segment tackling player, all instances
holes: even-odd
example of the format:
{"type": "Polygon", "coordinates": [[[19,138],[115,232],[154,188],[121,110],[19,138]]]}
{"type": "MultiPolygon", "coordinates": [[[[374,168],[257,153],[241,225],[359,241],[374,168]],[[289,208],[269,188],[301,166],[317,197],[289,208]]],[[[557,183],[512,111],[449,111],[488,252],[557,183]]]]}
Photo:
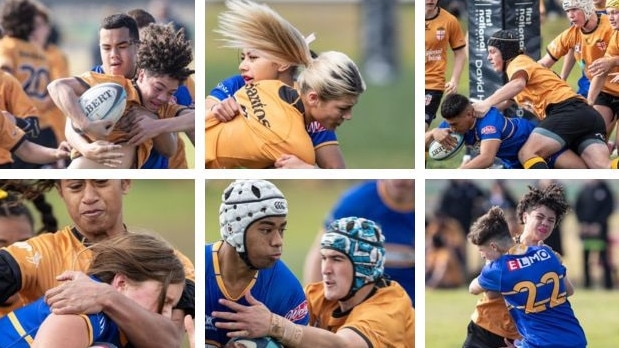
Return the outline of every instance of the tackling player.
{"type": "Polygon", "coordinates": [[[575,290],[566,279],[566,270],[558,256],[548,246],[528,246],[514,243],[502,210],[497,207],[493,207],[473,224],[468,236],[469,240],[477,246],[482,257],[488,261],[482,270],[480,275],[471,282],[469,290],[473,295],[486,292],[489,297],[498,297],[502,295],[522,337],[518,347],[543,347],[581,348],[587,345],[585,334],[576,317],[567,298],[575,290]]]}
{"type": "Polygon", "coordinates": [[[252,168],[285,167],[287,162],[300,160],[311,165],[315,164],[314,148],[307,130],[317,120],[324,128],[333,130],[342,123],[352,117],[351,110],[366,87],[357,67],[345,54],[337,52],[326,52],[313,59],[305,39],[298,30],[268,7],[251,2],[227,1],[227,6],[231,9],[220,16],[220,31],[228,47],[251,50],[244,52],[250,60],[256,57],[267,57],[263,61],[264,67],[270,67],[272,73],[288,69],[292,66],[306,66],[298,78],[298,91],[283,82],[274,80],[262,81],[256,76],[247,75],[247,79],[255,79],[259,81],[247,85],[233,95],[241,108],[244,117],[236,117],[225,123],[217,119],[211,110],[206,114],[206,168],[228,168],[241,167],[252,168]],[[265,38],[265,32],[271,35],[265,38]]]}
{"type": "Polygon", "coordinates": [[[273,312],[301,325],[306,325],[309,319],[306,300],[300,283],[284,263],[280,259],[283,246],[283,234],[287,226],[288,204],[282,192],[273,184],[264,180],[237,180],[229,185],[223,192],[219,213],[219,223],[222,240],[205,246],[206,266],[206,347],[222,347],[231,339],[227,335],[233,328],[218,326],[225,321],[214,316],[213,312],[229,311],[222,303],[222,299],[241,305],[249,304],[242,294],[251,292],[273,312]]]}
{"type": "MultiPolygon", "coordinates": [[[[145,310],[158,314],[167,319],[171,319],[173,307],[179,300],[183,291],[185,277],[182,264],[174,250],[168,243],[157,237],[142,233],[127,233],[95,244],[91,248],[93,256],[88,271],[89,276],[96,282],[109,284],[112,289],[133,301],[145,310]]],[[[57,315],[53,313],[43,297],[38,300],[7,315],[0,319],[0,347],[90,347],[94,342],[111,343],[119,347],[128,347],[128,341],[117,324],[109,316],[102,312],[87,314],[57,315]]]]}
{"type": "Polygon", "coordinates": [[[218,312],[213,313],[215,317],[231,321],[216,323],[218,327],[232,330],[229,337],[257,337],[270,336],[278,340],[287,347],[364,347],[398,347],[409,348],[414,347],[414,310],[410,299],[403,288],[396,282],[385,279],[383,273],[385,257],[384,238],[380,229],[373,221],[355,217],[349,217],[336,220],[330,224],[321,240],[322,272],[323,282],[308,285],[305,290],[308,299],[310,315],[310,326],[297,325],[270,311],[267,307],[255,299],[248,290],[245,294],[245,299],[250,303],[248,307],[229,301],[221,302],[236,313],[218,312]]]}
{"type": "MultiPolygon", "coordinates": [[[[495,158],[499,160],[504,169],[523,169],[518,157],[518,153],[535,127],[533,123],[523,118],[516,117],[512,118],[505,117],[498,109],[492,106],[482,118],[475,118],[474,110],[468,98],[459,94],[453,94],[446,97],[441,106],[441,114],[445,120],[436,128],[426,132],[426,147],[433,139],[451,146],[456,146],[451,141],[450,132],[455,132],[464,135],[465,145],[474,146],[480,153],[469,161],[462,164],[459,168],[472,169],[484,169],[496,164],[495,158]]],[[[570,150],[563,149],[549,157],[547,165],[551,168],[587,168],[584,162],[570,150]]]]}
{"type": "Polygon", "coordinates": [[[385,274],[400,284],[406,291],[414,305],[414,274],[415,270],[414,225],[415,213],[414,202],[415,180],[399,179],[385,179],[381,180],[373,180],[354,186],[342,195],[339,201],[332,209],[325,220],[324,225],[306,256],[304,272],[304,284],[319,282],[322,278],[321,271],[320,239],[332,221],[349,216],[362,216],[379,224],[386,238],[385,249],[386,253],[385,274]]]}
{"type": "Polygon", "coordinates": [[[77,133],[83,132],[92,139],[99,140],[103,139],[113,143],[120,143],[123,156],[120,160],[112,159],[104,159],[102,164],[85,157],[79,157],[71,162],[70,168],[99,168],[108,166],[124,168],[140,168],[149,156],[151,148],[156,147],[160,153],[168,157],[176,153],[177,142],[175,133],[165,132],[140,144],[136,145],[130,143],[134,129],[131,118],[125,117],[132,106],[144,107],[151,112],[157,113],[159,118],[168,118],[185,114],[195,114],[194,109],[178,105],[169,104],[169,100],[182,82],[194,71],[186,67],[193,59],[190,43],[181,32],[175,32],[172,25],[151,25],[144,31],[145,35],[138,51],[139,70],[134,82],[121,76],[103,75],[90,72],[78,76],[53,81],[49,86],[50,94],[59,107],[71,118],[72,123],[67,123],[66,136],[79,153],[88,150],[88,142],[77,133]],[[110,122],[105,120],[92,122],[85,115],[78,102],[78,97],[91,86],[103,82],[114,82],[123,86],[127,92],[127,105],[125,114],[111,131],[105,129],[106,121],[109,128],[110,122]]]}
{"type": "Polygon", "coordinates": [[[578,154],[584,161],[588,168],[617,168],[617,158],[611,162],[609,150],[605,141],[605,126],[602,116],[552,71],[541,65],[522,52],[517,34],[509,30],[500,30],[492,34],[488,42],[488,59],[496,72],[506,74],[510,81],[482,101],[473,104],[477,116],[485,115],[491,107],[514,98],[518,104],[534,112],[540,120],[519,152],[519,159],[525,169],[547,169],[548,165],[545,159],[564,148],[568,148],[578,154]]]}
{"type": "MultiPolygon", "coordinates": [[[[518,235],[514,236],[517,242],[529,246],[537,246],[548,238],[566,214],[569,208],[562,185],[552,184],[544,188],[529,187],[529,191],[520,200],[516,209],[516,214],[519,222],[523,225],[522,232],[518,235]]],[[[485,291],[478,301],[467,329],[467,337],[462,348],[492,348],[504,346],[505,339],[512,341],[520,337],[502,297],[489,296],[485,291]]],[[[569,280],[565,278],[567,286],[571,286],[569,280]]]]}
{"type": "Polygon", "coordinates": [[[56,314],[70,314],[104,312],[117,323],[128,339],[136,347],[176,347],[180,345],[182,334],[182,322],[185,314],[194,314],[195,273],[193,265],[189,259],[177,251],[177,255],[185,267],[185,287],[181,299],[173,312],[171,320],[145,310],[125,296],[114,290],[107,284],[94,282],[85,276],[81,277],[74,272],[62,274],[65,270],[86,271],[90,263],[92,254],[88,246],[128,232],[123,220],[123,196],[130,192],[131,180],[62,179],[57,181],[53,180],[21,181],[11,179],[7,184],[22,193],[24,198],[28,199],[56,187],[74,225],[67,226],[55,233],[45,233],[16,244],[0,249],[0,303],[17,292],[26,303],[35,301],[45,294],[47,303],[56,314]]]}

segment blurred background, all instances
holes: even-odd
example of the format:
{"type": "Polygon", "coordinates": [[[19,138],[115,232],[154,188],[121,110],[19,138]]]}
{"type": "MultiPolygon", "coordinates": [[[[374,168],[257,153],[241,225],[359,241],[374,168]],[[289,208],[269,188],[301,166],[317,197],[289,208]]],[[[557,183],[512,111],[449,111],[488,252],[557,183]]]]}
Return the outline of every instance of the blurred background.
{"type": "MultiPolygon", "coordinates": [[[[414,56],[413,51],[414,29],[414,1],[408,0],[352,0],[334,0],[328,1],[291,0],[285,1],[258,1],[267,4],[300,30],[303,35],[316,34],[316,40],[309,46],[318,53],[333,50],[340,51],[350,56],[360,68],[368,87],[353,110],[353,118],[336,131],[348,168],[391,168],[406,169],[413,168],[414,158],[414,130],[413,126],[414,106],[412,97],[414,86],[414,56]],[[386,29],[375,22],[385,17],[386,29]]],[[[205,66],[206,86],[205,90],[207,94],[219,81],[238,73],[239,53],[233,49],[221,48],[217,41],[218,37],[213,31],[217,24],[217,15],[225,9],[223,1],[206,0],[206,21],[205,66]]]]}
{"type": "Polygon", "coordinates": [[[575,294],[569,298],[576,315],[584,329],[591,347],[610,347],[619,341],[619,333],[616,329],[619,319],[616,314],[619,309],[618,293],[619,283],[617,268],[619,261],[619,213],[616,202],[619,198],[619,180],[573,180],[569,179],[553,180],[470,180],[460,179],[456,180],[425,180],[426,198],[425,206],[426,226],[426,345],[433,347],[453,347],[462,344],[466,335],[466,328],[478,297],[468,294],[469,281],[478,275],[483,263],[476,248],[465,239],[470,225],[492,206],[499,206],[504,209],[511,230],[518,230],[521,226],[516,218],[515,207],[530,185],[540,187],[555,182],[563,185],[570,210],[545,243],[561,254],[570,279],[575,287],[575,294]],[[598,234],[592,232],[591,225],[595,220],[600,228],[598,234]],[[437,271],[441,265],[447,265],[445,274],[437,271]],[[607,233],[602,232],[607,223],[607,233]],[[606,257],[609,267],[604,267],[606,257]],[[590,276],[585,277],[585,267],[590,276]],[[452,331],[454,335],[444,335],[452,331]]]}

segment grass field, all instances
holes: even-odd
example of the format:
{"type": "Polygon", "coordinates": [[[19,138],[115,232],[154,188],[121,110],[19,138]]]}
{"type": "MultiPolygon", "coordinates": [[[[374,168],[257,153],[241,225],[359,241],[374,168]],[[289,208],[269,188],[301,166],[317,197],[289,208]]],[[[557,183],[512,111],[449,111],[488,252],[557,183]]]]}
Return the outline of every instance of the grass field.
{"type": "MultiPolygon", "coordinates": [[[[322,226],[323,221],[327,214],[343,192],[360,181],[356,180],[270,180],[283,192],[287,199],[289,207],[288,226],[284,236],[284,245],[282,258],[299,280],[302,280],[302,273],[305,256],[316,235],[322,226]]],[[[205,220],[206,224],[205,239],[207,243],[221,239],[218,224],[218,214],[222,191],[232,182],[228,180],[207,180],[206,189],[205,220]]]]}
{"type": "MultiPolygon", "coordinates": [[[[445,347],[460,347],[466,336],[466,328],[470,320],[470,316],[475,308],[477,297],[469,294],[466,288],[451,290],[427,290],[425,294],[426,300],[425,336],[426,347],[440,348],[445,347]]],[[[576,288],[575,294],[569,300],[576,315],[587,337],[589,347],[615,347],[619,341],[619,318],[617,314],[619,310],[619,303],[616,292],[610,292],[599,290],[585,290],[576,288]]]]}
{"type": "MultiPolygon", "coordinates": [[[[414,38],[414,6],[410,4],[401,4],[398,10],[400,28],[399,32],[402,68],[395,82],[385,86],[368,84],[368,89],[360,98],[358,103],[353,110],[353,119],[338,129],[337,133],[348,168],[391,168],[404,169],[413,168],[414,158],[413,98],[414,76],[413,42],[414,38]]],[[[317,52],[332,50],[343,51],[361,66],[361,25],[359,17],[359,5],[354,3],[323,3],[313,4],[309,1],[301,3],[274,3],[270,5],[304,34],[316,33],[317,39],[310,46],[317,52]]],[[[238,51],[222,48],[216,40],[218,36],[213,31],[217,24],[217,16],[224,8],[222,3],[206,3],[206,94],[221,80],[238,72],[238,51]]]]}
{"type": "MultiPolygon", "coordinates": [[[[542,46],[540,50],[542,56],[546,53],[545,48],[555,37],[569,26],[569,22],[564,15],[551,20],[546,21],[541,25],[542,41],[542,46]]],[[[429,169],[456,168],[462,163],[462,157],[465,153],[465,147],[463,147],[455,156],[447,160],[441,161],[435,161],[431,159],[427,159],[426,167],[429,169]]],[[[465,95],[469,94],[469,80],[468,76],[469,72],[468,65],[465,64],[459,86],[458,92],[465,95]]],[[[568,79],[568,83],[576,89],[577,81],[581,74],[581,69],[575,65],[568,79]]],[[[551,68],[559,73],[564,62],[562,58],[551,68]]],[[[443,120],[439,112],[436,119],[432,123],[432,128],[436,127],[443,120]]],[[[448,59],[448,71],[446,75],[450,77],[453,60],[451,55],[448,59]]],[[[461,22],[462,28],[467,28],[467,23],[461,22]]]]}

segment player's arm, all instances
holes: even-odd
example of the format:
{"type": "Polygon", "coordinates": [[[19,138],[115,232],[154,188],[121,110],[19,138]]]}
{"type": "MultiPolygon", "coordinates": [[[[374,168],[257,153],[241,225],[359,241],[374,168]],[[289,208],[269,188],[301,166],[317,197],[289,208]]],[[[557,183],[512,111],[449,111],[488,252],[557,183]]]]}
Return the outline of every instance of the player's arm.
{"type": "MultiPolygon", "coordinates": [[[[544,56],[537,61],[539,64],[547,68],[549,68],[553,66],[556,62],[556,60],[547,52],[544,56]]],[[[572,54],[572,60],[573,60],[574,59],[572,54]]],[[[572,61],[572,66],[574,62],[572,61]]],[[[565,67],[565,62],[564,64],[564,69],[565,67]]]]}
{"type": "Polygon", "coordinates": [[[568,53],[564,56],[563,64],[560,75],[561,79],[566,80],[569,76],[572,70],[575,63],[575,60],[574,53],[573,49],[570,49],[568,53]]]}
{"type": "Polygon", "coordinates": [[[270,336],[281,342],[284,346],[294,348],[313,348],[317,347],[326,348],[369,348],[368,344],[363,336],[351,329],[343,328],[335,333],[317,327],[298,325],[278,315],[271,313],[267,307],[258,301],[247,291],[244,297],[251,306],[244,306],[234,302],[222,299],[221,303],[236,312],[213,312],[213,316],[222,319],[230,320],[230,322],[217,321],[215,325],[219,328],[232,330],[227,336],[232,337],[257,337],[270,336]]]}
{"type": "Polygon", "coordinates": [[[31,347],[34,348],[77,348],[86,347],[93,343],[89,339],[89,330],[84,317],[77,315],[60,315],[50,314],[43,322],[39,329],[31,347]]]}
{"type": "Polygon", "coordinates": [[[70,153],[70,146],[65,142],[61,143],[58,148],[50,148],[25,140],[12,152],[23,160],[30,163],[43,164],[51,163],[61,159],[68,158],[70,153]]]}
{"type": "Polygon", "coordinates": [[[120,292],[116,291],[111,285],[94,281],[84,274],[79,272],[65,272],[56,279],[63,281],[71,280],[45,292],[45,300],[55,314],[93,313],[104,312],[116,323],[135,347],[179,347],[183,332],[183,313],[179,309],[172,312],[172,320],[157,313],[150,312],[120,292]]]}
{"type": "Polygon", "coordinates": [[[476,116],[481,117],[486,114],[491,107],[504,101],[512,99],[526,87],[528,75],[524,70],[520,70],[513,75],[511,80],[502,87],[497,90],[491,95],[482,101],[474,103],[473,104],[476,116]]]}
{"type": "Polygon", "coordinates": [[[485,291],[485,289],[483,289],[479,283],[478,278],[479,277],[477,277],[473,279],[469,285],[469,292],[474,295],[478,295],[485,291]]]}
{"type": "Polygon", "coordinates": [[[79,153],[86,158],[101,164],[114,168],[122,164],[121,158],[125,155],[120,151],[123,146],[102,140],[98,140],[91,143],[81,135],[77,133],[70,123],[72,122],[66,122],[65,127],[65,136],[69,144],[79,153]]]}
{"type": "Polygon", "coordinates": [[[131,111],[133,119],[131,129],[129,133],[131,137],[129,143],[136,145],[164,133],[186,132],[192,141],[194,141],[195,123],[195,109],[191,108],[182,109],[175,117],[157,118],[150,112],[140,107],[134,107],[131,111]]]}
{"type": "Polygon", "coordinates": [[[47,88],[50,96],[56,105],[70,120],[75,128],[83,132],[87,132],[98,138],[103,138],[111,132],[113,124],[112,120],[101,120],[93,121],[89,120],[79,104],[79,97],[87,90],[88,86],[82,83],[76,77],[68,77],[55,80],[50,83],[47,88]]]}
{"type": "Polygon", "coordinates": [[[451,78],[448,85],[445,91],[446,94],[455,93],[457,90],[460,80],[464,65],[466,61],[466,46],[461,48],[454,51],[454,63],[451,78]]]}
{"type": "Polygon", "coordinates": [[[315,149],[316,163],[320,168],[325,169],[343,169],[346,167],[342,152],[340,146],[337,144],[326,144],[328,145],[321,146],[315,149]]]}
{"type": "Polygon", "coordinates": [[[485,169],[491,166],[494,162],[494,160],[502,142],[500,139],[487,139],[481,141],[480,149],[480,153],[469,161],[463,164],[460,168],[467,169],[485,169]]]}

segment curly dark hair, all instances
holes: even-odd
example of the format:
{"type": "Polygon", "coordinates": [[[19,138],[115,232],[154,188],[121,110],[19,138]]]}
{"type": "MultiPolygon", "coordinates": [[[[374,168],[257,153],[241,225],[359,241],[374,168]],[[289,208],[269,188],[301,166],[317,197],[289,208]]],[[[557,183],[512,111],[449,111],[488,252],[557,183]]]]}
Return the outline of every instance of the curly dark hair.
{"type": "Polygon", "coordinates": [[[556,215],[556,224],[558,224],[568,211],[569,207],[568,203],[566,199],[563,186],[555,183],[553,183],[543,189],[531,186],[528,186],[529,192],[524,195],[518,204],[517,209],[517,215],[521,224],[524,224],[523,215],[525,212],[529,212],[540,206],[545,206],[554,211],[556,215]]]}
{"type": "Polygon", "coordinates": [[[8,199],[0,200],[0,216],[26,215],[29,221],[33,224],[33,217],[24,205],[24,200],[30,200],[41,216],[42,226],[37,234],[45,232],[56,232],[58,229],[58,221],[53,211],[53,207],[46,200],[45,194],[56,185],[57,180],[49,179],[26,180],[10,179],[5,180],[0,180],[0,188],[8,193],[8,199]],[[25,209],[26,213],[21,212],[25,209]]]}
{"type": "Polygon", "coordinates": [[[186,39],[184,29],[175,31],[173,24],[170,23],[166,25],[158,24],[149,24],[142,33],[141,44],[138,53],[138,68],[143,69],[148,73],[158,76],[166,75],[178,80],[182,83],[195,71],[186,67],[193,61],[193,55],[190,41],[186,39]]]}
{"type": "Polygon", "coordinates": [[[34,19],[37,14],[41,14],[40,10],[43,6],[34,0],[10,0],[5,2],[0,11],[0,24],[3,28],[5,35],[23,40],[28,40],[30,35],[34,29],[34,19]]]}

